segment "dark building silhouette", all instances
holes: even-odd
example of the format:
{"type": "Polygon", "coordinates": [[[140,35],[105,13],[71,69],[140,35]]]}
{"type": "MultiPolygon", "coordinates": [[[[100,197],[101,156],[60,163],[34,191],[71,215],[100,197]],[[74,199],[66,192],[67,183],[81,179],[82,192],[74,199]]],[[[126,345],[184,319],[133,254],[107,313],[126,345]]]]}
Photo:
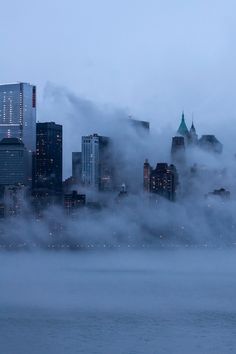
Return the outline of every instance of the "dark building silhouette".
{"type": "Polygon", "coordinates": [[[75,189],[78,183],[79,182],[72,177],[74,176],[71,176],[69,177],[63,181],[63,191],[64,193],[68,193],[75,189]]]}
{"type": "Polygon", "coordinates": [[[227,200],[230,199],[230,192],[223,188],[219,188],[221,189],[217,189],[212,192],[208,193],[207,197],[213,196],[214,197],[219,197],[223,200],[227,200]]]}
{"type": "Polygon", "coordinates": [[[72,214],[78,210],[78,209],[86,204],[86,195],[84,194],[78,194],[77,191],[73,191],[70,193],[64,194],[64,208],[67,214],[72,214]]]}
{"type": "Polygon", "coordinates": [[[198,143],[198,136],[196,132],[195,125],[194,127],[193,121],[189,132],[189,143],[193,145],[197,145],[198,143]]]}
{"type": "Polygon", "coordinates": [[[137,133],[142,135],[147,134],[149,133],[150,129],[150,123],[147,121],[142,121],[134,119],[131,117],[128,118],[128,124],[129,122],[130,126],[134,128],[137,133]]]}
{"type": "Polygon", "coordinates": [[[45,123],[37,123],[36,128],[36,154],[34,155],[33,172],[34,176],[33,181],[34,181],[33,186],[34,191],[43,191],[49,194],[56,194],[62,192],[62,126],[53,122],[47,122],[45,123]]]}
{"type": "Polygon", "coordinates": [[[219,141],[214,135],[202,135],[202,136],[199,140],[199,146],[203,149],[209,152],[220,153],[222,153],[223,147],[223,146],[219,141]]]}
{"type": "Polygon", "coordinates": [[[166,163],[157,163],[156,168],[151,171],[150,178],[150,192],[153,193],[157,194],[169,200],[174,201],[176,196],[176,191],[178,183],[178,174],[176,169],[174,165],[173,164],[169,165],[166,163]]]}
{"type": "Polygon", "coordinates": [[[145,192],[149,192],[150,190],[150,176],[152,168],[151,167],[148,161],[148,159],[146,159],[144,163],[143,170],[143,184],[144,190],[145,192]]]}
{"type": "Polygon", "coordinates": [[[22,215],[28,212],[27,204],[26,201],[28,197],[29,189],[30,188],[22,185],[15,185],[13,186],[5,186],[4,191],[4,211],[5,217],[12,216],[22,215]]]}
{"type": "Polygon", "coordinates": [[[183,136],[176,136],[172,138],[171,154],[172,160],[175,164],[183,164],[185,161],[185,140],[183,136]]]}
{"type": "Polygon", "coordinates": [[[81,183],[82,173],[82,152],[72,152],[72,176],[74,181],[76,181],[76,183],[81,183]]]}
{"type": "Polygon", "coordinates": [[[30,166],[30,159],[31,155],[26,148],[21,140],[17,138],[3,138],[0,142],[0,185],[10,185],[19,184],[26,185],[30,183],[31,175],[29,170],[30,166]]]}
{"type": "Polygon", "coordinates": [[[116,198],[116,202],[119,203],[128,196],[128,194],[127,189],[125,184],[124,182],[121,186],[121,188],[116,198]]]}

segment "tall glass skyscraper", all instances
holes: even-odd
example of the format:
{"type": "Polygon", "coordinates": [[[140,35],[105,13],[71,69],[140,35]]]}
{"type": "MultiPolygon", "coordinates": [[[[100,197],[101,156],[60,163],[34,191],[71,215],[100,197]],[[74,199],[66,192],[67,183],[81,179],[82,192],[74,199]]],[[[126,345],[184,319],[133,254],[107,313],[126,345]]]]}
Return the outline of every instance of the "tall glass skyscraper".
{"type": "Polygon", "coordinates": [[[5,138],[18,138],[22,140],[28,151],[35,151],[36,145],[36,87],[28,83],[23,83],[19,83],[5,84],[0,84],[0,139],[5,138]]]}
{"type": "Polygon", "coordinates": [[[33,189],[41,189],[49,192],[56,193],[60,193],[62,190],[62,125],[56,124],[53,122],[46,122],[42,123],[37,123],[36,128],[36,152],[34,156],[33,169],[33,189]]]}
{"type": "Polygon", "coordinates": [[[5,138],[0,141],[0,185],[13,185],[18,184],[28,185],[30,176],[29,165],[29,154],[23,143],[20,139],[14,138],[5,138]]]}
{"type": "Polygon", "coordinates": [[[88,136],[82,136],[82,181],[85,186],[91,187],[97,190],[104,191],[108,191],[112,189],[113,179],[113,162],[111,148],[111,143],[110,138],[95,134],[88,136]]]}

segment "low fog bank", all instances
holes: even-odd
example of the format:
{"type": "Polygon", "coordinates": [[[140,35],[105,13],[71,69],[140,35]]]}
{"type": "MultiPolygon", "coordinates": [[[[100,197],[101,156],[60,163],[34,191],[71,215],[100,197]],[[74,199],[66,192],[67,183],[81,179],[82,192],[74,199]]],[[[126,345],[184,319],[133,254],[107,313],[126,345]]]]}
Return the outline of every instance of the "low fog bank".
{"type": "MultiPolygon", "coordinates": [[[[93,193],[79,184],[72,187],[79,193],[86,193],[87,200],[100,201],[103,207],[98,210],[92,210],[86,207],[79,210],[75,217],[67,217],[62,208],[51,207],[45,211],[42,220],[31,216],[31,209],[26,204],[24,213],[20,216],[7,219],[0,223],[0,245],[2,249],[29,248],[87,249],[109,247],[145,247],[210,246],[220,247],[234,245],[236,241],[236,163],[234,142],[227,138],[228,130],[220,130],[217,121],[212,123],[212,131],[203,132],[195,120],[195,126],[199,135],[221,132],[216,138],[226,143],[222,154],[214,154],[193,147],[186,150],[186,159],[184,168],[177,167],[179,174],[179,182],[175,203],[158,197],[155,201],[143,192],[143,161],[146,157],[154,168],[158,162],[171,163],[171,139],[175,134],[181,119],[165,121],[160,117],[153,117],[151,121],[150,134],[141,135],[128,124],[123,124],[130,112],[126,109],[115,109],[114,107],[102,106],[88,100],[76,96],[67,90],[50,84],[46,87],[44,104],[39,117],[47,121],[54,120],[63,125],[64,135],[64,154],[65,176],[71,175],[71,151],[81,151],[81,136],[95,133],[111,137],[113,143],[115,164],[119,173],[119,181],[127,185],[128,195],[117,202],[118,189],[112,194],[93,193]],[[212,196],[208,194],[221,187],[230,192],[230,200],[225,200],[217,196],[212,196]]],[[[134,117],[145,121],[147,117],[134,117]]],[[[190,123],[188,116],[185,120],[190,123]]]]}
{"type": "Polygon", "coordinates": [[[49,209],[45,214],[43,219],[18,217],[12,218],[1,224],[0,244],[2,249],[16,249],[25,248],[32,249],[36,247],[54,249],[86,249],[110,247],[157,247],[198,246],[209,246],[213,247],[232,246],[236,245],[236,219],[235,215],[236,201],[232,200],[224,202],[214,198],[207,199],[203,198],[196,201],[186,199],[181,202],[172,203],[164,200],[154,203],[144,196],[130,196],[120,204],[114,203],[108,207],[92,211],[87,209],[81,210],[75,218],[66,217],[62,210],[57,208],[49,209]]]}

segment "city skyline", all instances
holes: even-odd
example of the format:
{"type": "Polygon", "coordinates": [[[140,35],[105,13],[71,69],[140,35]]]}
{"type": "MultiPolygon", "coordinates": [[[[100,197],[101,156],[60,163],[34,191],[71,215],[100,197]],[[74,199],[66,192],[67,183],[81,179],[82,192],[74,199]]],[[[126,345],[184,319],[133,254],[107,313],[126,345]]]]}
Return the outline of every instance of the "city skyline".
{"type": "Polygon", "coordinates": [[[33,2],[29,0],[1,1],[0,44],[0,282],[0,354],[231,354],[235,352],[236,232],[236,73],[235,69],[236,0],[42,0],[33,2]]]}
{"type": "MultiPolygon", "coordinates": [[[[206,160],[213,157],[216,161],[223,151],[223,144],[212,134],[204,134],[200,136],[192,120],[190,128],[186,126],[184,110],[182,113],[179,126],[172,138],[165,136],[164,140],[168,141],[168,156],[163,162],[154,151],[152,131],[149,122],[135,119],[131,116],[125,117],[118,115],[111,136],[106,136],[95,133],[81,136],[81,149],[70,154],[63,152],[63,126],[54,122],[36,122],[36,87],[29,84],[2,84],[2,94],[0,100],[2,119],[7,122],[10,128],[6,130],[4,123],[0,127],[0,134],[5,137],[0,141],[0,160],[1,216],[17,216],[23,213],[24,206],[23,199],[32,210],[36,217],[42,217],[45,211],[54,205],[64,208],[68,216],[74,216],[84,207],[94,207],[99,208],[106,204],[111,206],[114,201],[120,203],[131,195],[139,195],[157,203],[163,198],[173,202],[178,202],[197,193],[197,188],[191,184],[207,176],[204,170],[209,174],[213,173],[212,166],[204,165],[196,154],[205,154],[206,160]],[[36,142],[36,148],[33,152],[23,144],[28,135],[22,133],[27,127],[36,127],[31,132],[31,140],[36,142]],[[64,160],[70,160],[71,166],[70,177],[63,179],[63,170],[64,160]],[[34,111],[29,116],[31,120],[24,123],[22,112],[30,111],[28,106],[32,107],[34,111]],[[32,89],[29,99],[20,91],[25,85],[32,89]],[[154,169],[147,159],[154,156],[154,169]],[[15,130],[15,122],[20,122],[15,130]],[[14,128],[10,127],[14,119],[14,128]],[[10,203],[11,207],[6,204],[6,200],[10,203]],[[18,89],[15,94],[13,88],[18,89]]],[[[207,188],[200,190],[200,197],[217,197],[229,199],[231,195],[231,190],[227,190],[227,186],[221,176],[223,170],[219,167],[215,167],[214,174],[219,177],[218,185],[214,182],[207,188]]],[[[95,116],[93,121],[101,123],[100,116],[95,116]]],[[[108,120],[106,125],[102,124],[101,129],[108,125],[108,120]]]]}

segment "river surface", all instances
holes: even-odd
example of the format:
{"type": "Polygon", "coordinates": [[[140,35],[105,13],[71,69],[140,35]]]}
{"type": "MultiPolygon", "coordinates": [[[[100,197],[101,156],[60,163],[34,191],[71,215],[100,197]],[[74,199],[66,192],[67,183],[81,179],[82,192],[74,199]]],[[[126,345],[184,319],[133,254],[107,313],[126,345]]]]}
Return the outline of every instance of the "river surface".
{"type": "Polygon", "coordinates": [[[189,250],[157,251],[152,250],[142,251],[135,250],[129,251],[79,252],[46,252],[36,253],[18,252],[0,253],[0,354],[96,354],[125,354],[188,353],[236,353],[236,250],[189,250]]]}

